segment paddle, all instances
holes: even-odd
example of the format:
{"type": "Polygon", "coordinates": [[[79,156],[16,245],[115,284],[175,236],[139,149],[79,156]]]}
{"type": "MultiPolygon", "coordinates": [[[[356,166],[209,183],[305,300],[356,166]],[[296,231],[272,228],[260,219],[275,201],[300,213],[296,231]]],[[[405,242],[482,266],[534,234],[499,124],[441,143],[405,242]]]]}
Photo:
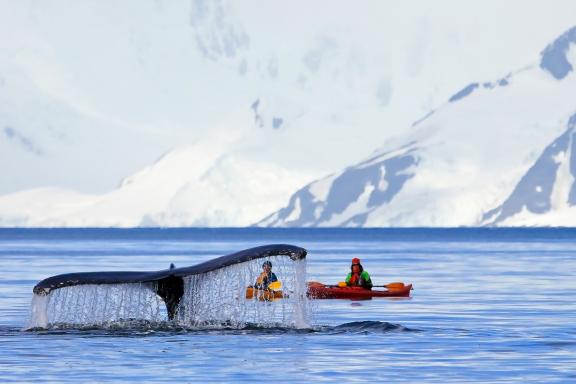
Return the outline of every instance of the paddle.
{"type": "Polygon", "coordinates": [[[373,285],[373,287],[382,287],[390,289],[400,289],[405,287],[405,284],[401,282],[394,282],[386,285],[373,285]]]}
{"type": "Polygon", "coordinates": [[[279,281],[273,281],[275,282],[271,282],[268,286],[268,289],[273,290],[277,290],[281,289],[282,285],[283,284],[279,281]]]}
{"type": "MultiPolygon", "coordinates": [[[[397,289],[401,289],[405,287],[405,284],[401,282],[394,282],[384,285],[373,285],[373,287],[380,287],[387,288],[391,290],[397,289]]],[[[347,284],[344,282],[340,282],[336,285],[325,285],[325,286],[330,288],[337,287],[347,287],[347,284]]]]}

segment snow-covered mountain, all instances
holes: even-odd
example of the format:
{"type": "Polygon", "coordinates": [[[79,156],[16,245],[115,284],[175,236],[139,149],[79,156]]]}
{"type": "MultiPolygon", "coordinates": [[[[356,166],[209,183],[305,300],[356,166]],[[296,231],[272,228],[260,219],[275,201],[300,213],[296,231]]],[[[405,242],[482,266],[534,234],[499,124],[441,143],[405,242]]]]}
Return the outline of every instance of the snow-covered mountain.
{"type": "MultiPolygon", "coordinates": [[[[515,88],[519,94],[530,88],[531,69],[486,84],[471,84],[452,98],[455,101],[408,130],[414,117],[425,114],[452,94],[453,88],[477,78],[496,78],[503,71],[530,61],[530,56],[573,22],[574,2],[560,0],[548,3],[494,0],[461,4],[451,0],[422,0],[393,5],[377,0],[366,1],[360,6],[327,0],[275,2],[128,0],[119,2],[62,2],[53,4],[31,0],[0,3],[0,226],[241,226],[255,223],[283,206],[299,187],[334,170],[355,162],[396,134],[398,144],[388,141],[387,147],[363,165],[367,170],[348,174],[333,185],[329,178],[316,186],[283,218],[277,217],[262,223],[275,225],[381,225],[371,213],[363,220],[352,213],[395,201],[416,181],[437,169],[427,165],[435,146],[424,137],[432,137],[430,122],[440,121],[441,116],[457,116],[449,111],[489,91],[493,94],[515,88]],[[367,169],[374,166],[387,171],[379,180],[367,169]],[[370,178],[376,192],[367,194],[363,178],[370,178]]],[[[496,192],[479,221],[503,223],[500,217],[511,209],[496,192]]],[[[535,147],[533,134],[518,137],[527,147],[535,147]]],[[[535,117],[549,128],[552,123],[543,117],[535,117]]],[[[472,106],[467,119],[478,119],[472,106]]],[[[441,117],[451,124],[456,117],[441,117]]]]}
{"type": "Polygon", "coordinates": [[[311,176],[300,173],[291,172],[276,165],[256,162],[245,156],[235,153],[234,148],[240,138],[245,137],[242,129],[236,130],[237,135],[231,135],[229,131],[221,128],[193,145],[170,151],[160,158],[154,164],[123,180],[121,185],[110,193],[89,195],[58,188],[37,188],[0,197],[0,226],[43,227],[124,227],[147,226],[247,226],[271,211],[277,209],[291,192],[309,180],[311,176]]]}
{"type": "Polygon", "coordinates": [[[45,186],[56,185],[60,188],[71,188],[81,184],[84,190],[101,192],[103,183],[98,176],[105,172],[112,179],[119,179],[147,164],[146,160],[160,148],[168,149],[168,145],[155,142],[148,137],[140,134],[134,128],[108,116],[104,116],[84,105],[79,97],[74,100],[65,100],[38,85],[24,72],[9,63],[3,62],[0,56],[0,171],[2,175],[0,182],[0,190],[16,191],[29,188],[33,185],[45,186]],[[137,154],[126,157],[126,142],[132,142],[138,149],[137,154]]]}
{"type": "Polygon", "coordinates": [[[464,226],[487,225],[576,225],[576,77],[573,67],[576,63],[576,26],[555,40],[542,51],[539,62],[490,81],[469,84],[450,98],[446,103],[414,123],[409,133],[389,142],[365,161],[307,185],[293,195],[286,206],[256,224],[262,226],[464,226]]]}
{"type": "Polygon", "coordinates": [[[90,194],[108,192],[117,186],[120,179],[145,167],[172,148],[189,146],[210,134],[211,127],[240,110],[251,110],[254,129],[250,158],[261,163],[276,164],[293,172],[313,173],[318,177],[357,161],[391,135],[402,133],[412,120],[447,98],[454,88],[473,78],[490,78],[529,59],[528,55],[571,24],[576,5],[571,1],[527,2],[522,0],[469,2],[413,0],[404,4],[367,0],[358,5],[343,1],[267,1],[139,0],[84,2],[49,2],[22,0],[0,4],[0,195],[47,186],[71,189],[90,194]]]}

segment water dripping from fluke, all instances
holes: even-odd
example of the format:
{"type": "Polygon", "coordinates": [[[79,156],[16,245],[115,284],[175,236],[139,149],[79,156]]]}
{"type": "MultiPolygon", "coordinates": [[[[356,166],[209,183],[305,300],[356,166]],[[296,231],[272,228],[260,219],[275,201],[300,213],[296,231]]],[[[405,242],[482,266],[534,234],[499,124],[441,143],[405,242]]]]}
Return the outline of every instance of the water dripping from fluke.
{"type": "Polygon", "coordinates": [[[269,245],[249,249],[229,255],[220,257],[192,267],[175,268],[154,272],[98,272],[76,273],[54,276],[42,281],[35,286],[31,307],[31,318],[28,329],[58,329],[99,327],[104,329],[121,328],[164,327],[168,325],[188,329],[213,329],[228,328],[241,329],[255,324],[261,328],[310,328],[310,310],[306,293],[306,249],[288,245],[269,245]],[[267,301],[246,299],[246,288],[254,283],[261,270],[262,258],[274,264],[274,272],[282,282],[283,299],[267,301]]]}

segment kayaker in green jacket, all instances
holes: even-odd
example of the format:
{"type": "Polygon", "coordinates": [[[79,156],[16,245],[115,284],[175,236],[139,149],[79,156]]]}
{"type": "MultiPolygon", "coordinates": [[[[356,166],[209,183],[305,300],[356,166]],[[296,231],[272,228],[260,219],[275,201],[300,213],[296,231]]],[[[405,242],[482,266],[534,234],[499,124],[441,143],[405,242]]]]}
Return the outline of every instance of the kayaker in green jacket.
{"type": "Polygon", "coordinates": [[[347,276],[345,281],[348,286],[360,286],[367,289],[371,289],[373,285],[370,276],[368,272],[364,270],[358,258],[352,258],[351,271],[347,276]]]}

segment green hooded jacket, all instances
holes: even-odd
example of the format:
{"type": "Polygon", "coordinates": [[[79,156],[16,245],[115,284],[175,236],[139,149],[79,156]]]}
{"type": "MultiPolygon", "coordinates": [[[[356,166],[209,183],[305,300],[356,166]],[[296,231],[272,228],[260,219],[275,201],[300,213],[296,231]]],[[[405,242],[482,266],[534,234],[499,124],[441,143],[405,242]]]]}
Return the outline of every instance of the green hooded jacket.
{"type": "MultiPolygon", "coordinates": [[[[363,270],[360,274],[360,280],[358,285],[362,286],[362,287],[371,289],[373,284],[372,284],[370,276],[368,272],[363,270]]],[[[351,282],[352,274],[350,271],[347,276],[345,281],[347,285],[351,285],[350,282],[351,282]]]]}

